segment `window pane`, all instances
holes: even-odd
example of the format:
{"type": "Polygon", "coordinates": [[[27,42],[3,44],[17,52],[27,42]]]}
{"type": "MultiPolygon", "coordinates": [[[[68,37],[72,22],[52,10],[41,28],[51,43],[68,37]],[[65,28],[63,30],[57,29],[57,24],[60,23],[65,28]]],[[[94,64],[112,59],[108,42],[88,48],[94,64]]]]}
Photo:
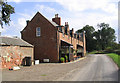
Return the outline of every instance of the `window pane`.
{"type": "Polygon", "coordinates": [[[37,31],[40,31],[40,27],[39,28],[38,26],[37,31]]]}
{"type": "Polygon", "coordinates": [[[37,32],[37,35],[40,36],[40,32],[37,32]]]}
{"type": "Polygon", "coordinates": [[[40,36],[40,27],[39,27],[37,28],[36,29],[36,36],[40,36]]]}

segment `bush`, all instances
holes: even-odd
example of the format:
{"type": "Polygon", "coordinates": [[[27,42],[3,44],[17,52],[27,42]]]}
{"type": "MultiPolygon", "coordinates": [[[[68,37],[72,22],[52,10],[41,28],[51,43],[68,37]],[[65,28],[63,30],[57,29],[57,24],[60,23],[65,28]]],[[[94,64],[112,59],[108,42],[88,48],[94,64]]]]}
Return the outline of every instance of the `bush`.
{"type": "Polygon", "coordinates": [[[60,58],[61,62],[64,62],[65,61],[64,57],[62,57],[60,58]]]}
{"type": "Polygon", "coordinates": [[[103,51],[91,51],[93,52],[89,52],[89,54],[105,54],[105,52],[103,51]]]}
{"type": "Polygon", "coordinates": [[[91,51],[93,52],[89,52],[89,54],[94,54],[98,52],[96,51],[91,51]]]}
{"type": "Polygon", "coordinates": [[[119,55],[120,55],[120,50],[116,50],[115,53],[119,55]]]}
{"type": "Polygon", "coordinates": [[[68,56],[66,54],[65,56],[66,60],[68,60],[68,56]]]}
{"type": "Polygon", "coordinates": [[[104,50],[108,53],[113,53],[114,51],[112,47],[108,47],[104,50]]]}
{"type": "Polygon", "coordinates": [[[108,50],[113,50],[112,47],[108,47],[104,50],[108,51],[106,50],[110,51],[108,50]]]}

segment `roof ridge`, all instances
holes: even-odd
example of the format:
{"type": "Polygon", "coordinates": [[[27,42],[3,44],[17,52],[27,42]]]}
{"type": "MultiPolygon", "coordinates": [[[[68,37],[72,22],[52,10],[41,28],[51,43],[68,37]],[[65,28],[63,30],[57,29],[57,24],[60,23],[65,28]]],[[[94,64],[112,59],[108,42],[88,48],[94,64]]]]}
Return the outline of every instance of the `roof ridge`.
{"type": "Polygon", "coordinates": [[[0,36],[1,39],[0,44],[1,45],[3,45],[2,43],[6,43],[4,45],[9,45],[18,46],[29,46],[33,47],[33,45],[32,45],[20,38],[8,37],[2,37],[0,36]]]}

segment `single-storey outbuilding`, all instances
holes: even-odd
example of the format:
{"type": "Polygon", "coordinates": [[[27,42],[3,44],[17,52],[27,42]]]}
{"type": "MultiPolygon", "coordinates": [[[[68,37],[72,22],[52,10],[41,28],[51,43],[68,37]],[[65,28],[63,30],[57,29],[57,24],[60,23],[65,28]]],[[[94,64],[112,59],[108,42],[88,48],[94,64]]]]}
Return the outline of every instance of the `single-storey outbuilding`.
{"type": "Polygon", "coordinates": [[[15,66],[25,65],[29,65],[33,64],[33,57],[34,59],[33,54],[33,50],[34,46],[17,37],[6,37],[0,36],[0,51],[1,65],[2,68],[9,68],[15,66]]]}

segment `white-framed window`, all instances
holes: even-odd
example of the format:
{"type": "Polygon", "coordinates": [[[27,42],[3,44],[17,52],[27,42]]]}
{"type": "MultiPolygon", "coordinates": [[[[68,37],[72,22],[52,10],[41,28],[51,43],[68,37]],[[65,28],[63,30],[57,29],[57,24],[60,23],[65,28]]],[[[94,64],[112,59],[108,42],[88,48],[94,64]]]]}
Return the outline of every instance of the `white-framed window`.
{"type": "Polygon", "coordinates": [[[40,27],[37,27],[36,30],[36,35],[37,37],[41,36],[41,31],[40,27]]]}

